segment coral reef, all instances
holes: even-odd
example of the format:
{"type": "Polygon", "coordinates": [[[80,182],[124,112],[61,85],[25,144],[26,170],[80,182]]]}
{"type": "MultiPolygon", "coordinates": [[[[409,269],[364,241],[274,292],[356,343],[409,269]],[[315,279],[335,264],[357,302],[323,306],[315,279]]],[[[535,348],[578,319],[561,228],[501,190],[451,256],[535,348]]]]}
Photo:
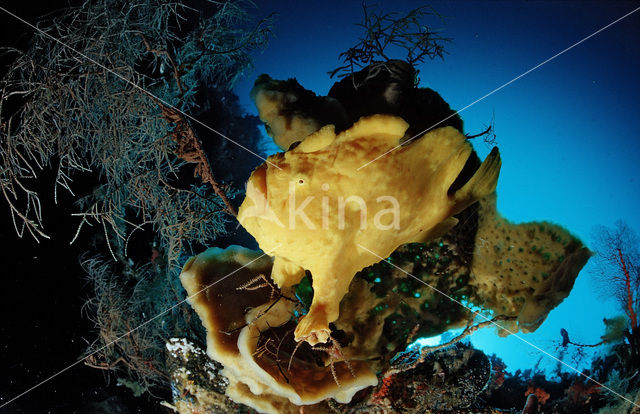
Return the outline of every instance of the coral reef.
{"type": "MultiPolygon", "coordinates": [[[[433,336],[469,323],[472,314],[463,307],[452,303],[446,296],[482,306],[482,289],[474,285],[472,268],[475,237],[469,237],[477,227],[477,221],[468,218],[441,238],[432,242],[407,244],[398,249],[387,259],[358,272],[341,304],[340,316],[331,326],[331,335],[339,344],[339,349],[332,352],[303,343],[299,345],[294,342],[293,331],[300,316],[309,310],[314,293],[308,273],[290,290],[280,291],[270,278],[272,261],[264,254],[237,247],[224,250],[214,248],[189,261],[182,274],[182,281],[208,332],[208,355],[224,365],[223,375],[228,376],[232,385],[226,392],[233,400],[265,412],[295,410],[295,404],[316,401],[303,395],[294,395],[289,388],[284,398],[272,396],[273,388],[281,389],[304,383],[296,366],[314,367],[322,376],[316,378],[331,390],[326,396],[336,393],[336,401],[352,402],[343,408],[346,413],[364,403],[361,398],[369,398],[379,392],[369,388],[366,395],[358,398],[340,398],[337,390],[348,391],[353,377],[346,362],[371,385],[377,382],[372,372],[386,372],[393,367],[398,373],[392,379],[386,378],[380,384],[395,384],[400,375],[425,366],[449,351],[421,356],[419,351],[403,353],[399,359],[392,357],[405,349],[408,343],[419,336],[433,336]],[[399,268],[417,276],[419,281],[407,275],[399,268]]],[[[493,365],[501,380],[498,388],[504,380],[504,365],[493,365]]],[[[459,381],[463,371],[451,376],[450,381],[459,381]]],[[[498,287],[502,280],[497,273],[493,280],[498,287]]],[[[425,398],[424,406],[431,407],[425,398]]]]}
{"type": "Polygon", "coordinates": [[[465,140],[462,134],[455,135],[451,128],[439,128],[416,140],[412,135],[433,127],[429,117],[433,116],[460,130],[463,122],[435,92],[428,98],[421,99],[431,93],[414,85],[414,69],[404,61],[390,61],[369,66],[334,85],[328,101],[301,87],[295,80],[277,81],[264,75],[259,78],[252,94],[261,114],[270,113],[270,119],[286,119],[283,125],[293,127],[292,114],[310,122],[295,131],[268,128],[275,140],[301,141],[284,154],[277,154],[255,171],[249,182],[246,197],[240,210],[239,220],[259,242],[261,248],[276,257],[273,278],[279,286],[290,286],[302,279],[305,269],[312,272],[316,302],[296,330],[296,338],[313,344],[327,341],[329,332],[328,324],[338,318],[338,303],[345,293],[355,272],[387,256],[403,243],[428,241],[446,233],[459,221],[450,217],[480,199],[473,212],[464,216],[477,221],[476,240],[464,243],[464,247],[477,250],[471,266],[465,265],[469,285],[478,292],[477,302],[502,315],[517,316],[517,322],[502,325],[510,332],[535,330],[550,311],[567,296],[579,271],[591,253],[562,228],[549,223],[510,224],[495,210],[495,195],[491,195],[500,163],[495,152],[482,165],[473,151],[443,174],[429,176],[439,165],[436,159],[449,159],[447,144],[453,136],[465,140]],[[449,210],[449,214],[433,214],[438,197],[436,188],[445,189],[448,197],[477,185],[483,176],[487,183],[462,205],[449,210]],[[361,167],[406,139],[413,140],[378,160],[366,171],[365,180],[377,184],[371,188],[357,179],[361,167]],[[372,227],[382,227],[374,218],[387,212],[385,228],[402,229],[403,235],[372,231],[372,227]],[[376,115],[358,119],[375,113],[390,113],[411,121],[409,127],[376,115]],[[319,119],[337,119],[338,128],[324,127],[313,133],[307,134],[319,125],[319,119]],[[339,104],[344,107],[352,127],[344,132],[344,117],[335,115],[339,104]],[[381,193],[396,201],[397,205],[374,205],[381,193]],[[388,147],[380,149],[385,133],[394,137],[388,147]],[[411,230],[430,228],[432,234],[410,235],[411,230]],[[393,208],[407,215],[397,220],[393,208]],[[403,156],[413,149],[417,157],[403,156]],[[331,111],[323,111],[331,101],[331,111]],[[495,274],[501,275],[501,281],[495,281],[495,274]],[[429,215],[431,224],[424,223],[429,215]],[[365,251],[375,246],[375,252],[365,251]],[[302,200],[299,207],[294,200],[302,200]]]}
{"type": "Polygon", "coordinates": [[[466,408],[473,404],[477,397],[485,388],[491,377],[491,363],[484,353],[464,345],[459,344],[448,348],[432,353],[427,360],[410,369],[400,372],[393,377],[389,377],[372,396],[372,400],[377,400],[380,405],[387,405],[395,412],[421,413],[427,408],[438,411],[446,411],[466,408]]]}
{"type": "MultiPolygon", "coordinates": [[[[505,382],[505,364],[493,367],[483,353],[463,346],[406,349],[415,338],[439,335],[454,328],[465,328],[450,344],[495,321],[502,321],[502,334],[534,331],[570,291],[579,272],[592,253],[560,226],[544,222],[512,224],[497,213],[495,189],[501,161],[495,148],[482,164],[461,131],[462,124],[437,94],[419,90],[409,80],[415,73],[404,64],[389,61],[387,66],[368,67],[354,75],[360,83],[351,85],[343,80],[332,89],[336,99],[317,96],[294,81],[276,81],[265,75],[259,78],[252,94],[275,142],[288,151],[274,155],[254,171],[248,183],[246,197],[238,212],[238,220],[256,239],[265,253],[234,246],[224,250],[213,248],[187,261],[180,278],[207,331],[207,354],[224,367],[220,373],[230,381],[224,393],[233,400],[262,412],[295,412],[301,404],[307,412],[366,412],[396,410],[464,410],[472,405],[480,393],[499,392],[505,382]],[[408,130],[430,129],[416,114],[430,110],[449,119],[448,126],[434,129],[414,140],[408,130]],[[416,113],[406,110],[407,99],[416,101],[416,113]],[[337,125],[321,125],[334,119],[337,125]]],[[[544,389],[523,387],[521,399],[532,393],[544,398],[544,389]]]]}
{"type": "MultiPolygon", "coordinates": [[[[365,21],[371,39],[405,39],[395,46],[408,47],[408,61],[373,61],[390,42],[362,54],[360,62],[341,54],[349,73],[323,97],[303,88],[295,79],[281,81],[260,75],[251,94],[270,135],[284,152],[271,157],[252,174],[237,220],[256,238],[264,252],[237,246],[210,249],[187,261],[179,278],[203,326],[198,325],[187,306],[178,308],[177,265],[188,249],[198,249],[226,231],[235,212],[234,198],[249,164],[222,144],[232,135],[254,157],[257,143],[256,119],[242,115],[234,96],[226,90],[249,62],[249,51],[263,44],[269,32],[265,19],[246,31],[246,16],[240,4],[218,3],[193,26],[177,30],[170,22],[191,8],[178,2],[164,9],[147,0],[121,8],[87,2],[52,27],[66,43],[92,54],[112,49],[108,61],[128,73],[133,83],[143,79],[148,91],[98,75],[85,63],[55,48],[43,55],[41,41],[15,62],[3,101],[26,89],[24,105],[17,113],[15,127],[0,131],[6,143],[0,153],[11,164],[0,183],[16,221],[36,238],[45,237],[37,193],[28,188],[38,170],[53,163],[56,204],[58,186],[71,191],[72,174],[91,171],[99,177],[95,191],[80,197],[79,228],[93,220],[103,227],[105,244],[118,265],[91,258],[83,262],[96,288],[88,308],[101,335],[84,364],[104,370],[126,372],[117,381],[137,396],[170,382],[173,402],[164,405],[180,413],[209,412],[325,413],[330,412],[478,412],[490,398],[512,395],[505,408],[524,407],[524,411],[583,412],[589,406],[625,411],[630,404],[607,399],[601,386],[577,376],[560,375],[561,383],[552,383],[540,375],[509,375],[504,365],[467,345],[448,346],[490,322],[507,320],[501,333],[533,332],[568,294],[591,252],[563,228],[547,222],[512,224],[497,212],[495,192],[501,161],[496,147],[482,163],[463,134],[463,121],[436,91],[417,87],[417,72],[411,64],[443,53],[439,41],[424,25],[402,37],[393,24],[380,31],[373,28],[393,15],[365,21]],[[441,334],[460,327],[464,332],[445,344],[421,349],[410,345],[417,338],[441,334]],[[206,131],[189,123],[192,114],[211,116],[219,138],[204,145],[198,137],[206,131]],[[80,33],[106,15],[108,23],[94,38],[80,33]],[[187,339],[167,336],[197,336],[204,326],[207,350],[187,339]],[[145,232],[145,240],[129,242],[135,231],[145,232]],[[26,147],[26,159],[15,148],[26,147]]],[[[612,354],[593,367],[598,379],[639,403],[637,368],[640,360],[637,254],[633,246],[612,245],[611,257],[623,272],[614,278],[628,320],[610,319],[603,342],[617,343],[612,354]]],[[[116,400],[90,409],[118,411],[116,400]]],[[[418,10],[397,22],[417,22],[418,10]]],[[[574,344],[563,329],[563,347],[574,344]]]]}
{"type": "Polygon", "coordinates": [[[475,306],[490,312],[495,317],[505,317],[513,323],[501,322],[510,332],[499,330],[501,334],[516,333],[519,328],[535,330],[530,323],[522,327],[520,317],[532,315],[522,311],[533,307],[540,322],[569,293],[569,289],[559,289],[544,297],[535,283],[547,282],[542,286],[558,286],[564,281],[572,284],[582,266],[576,267],[576,261],[585,262],[591,253],[565,230],[547,223],[512,224],[502,219],[499,235],[482,223],[493,222],[496,216],[494,196],[489,196],[459,215],[459,224],[440,238],[430,243],[412,243],[401,246],[385,260],[364,269],[356,275],[348,294],[341,303],[341,317],[335,322],[335,326],[360,343],[352,349],[346,348],[346,354],[358,349],[371,355],[380,355],[403,348],[410,337],[414,338],[435,336],[454,328],[464,327],[472,316],[468,308],[460,305],[475,306]],[[506,246],[505,250],[514,254],[498,256],[496,246],[506,246]],[[549,251],[555,252],[556,260],[546,259],[549,251]],[[529,272],[548,275],[531,279],[529,272]],[[505,275],[504,264],[514,270],[505,275]],[[551,231],[565,242],[558,241],[550,235],[551,231]],[[538,234],[541,226],[548,230],[538,234]],[[519,239],[515,238],[517,234],[526,235],[519,239]]]}
{"type": "MultiPolygon", "coordinates": [[[[24,26],[13,28],[22,34],[2,39],[4,65],[0,82],[0,197],[19,237],[30,234],[37,240],[53,238],[56,251],[75,241],[76,258],[55,259],[68,265],[69,281],[57,284],[55,293],[43,291],[48,299],[79,308],[76,298],[88,298],[76,322],[67,324],[69,331],[87,339],[83,349],[74,349],[73,357],[87,357],[83,363],[98,370],[97,383],[104,377],[139,394],[148,392],[155,396],[167,392],[168,374],[162,350],[166,339],[173,335],[195,335],[202,330],[187,304],[159,318],[150,318],[180,302],[182,294],[178,276],[184,257],[228,233],[235,226],[233,201],[258,159],[256,144],[260,137],[257,117],[246,117],[230,88],[252,62],[251,51],[264,48],[270,35],[270,19],[253,21],[254,4],[242,0],[225,2],[136,0],[126,1],[82,1],[47,2],[47,8],[29,7],[34,21],[39,12],[38,30],[51,34],[47,37],[24,26]],[[227,142],[232,135],[237,152],[217,142],[227,142]],[[243,164],[246,176],[239,175],[237,164],[243,164]],[[228,164],[235,163],[234,176],[229,173],[228,164]],[[74,300],[61,299],[58,291],[74,300]],[[87,282],[81,282],[85,270],[87,282]]],[[[16,384],[32,382],[36,372],[16,367],[2,375],[16,384]]],[[[32,412],[54,410],[57,402],[66,398],[59,395],[32,412]]],[[[18,392],[3,386],[3,397],[18,392]]],[[[56,335],[65,337],[70,334],[49,328],[56,335]]],[[[71,383],[65,388],[81,396],[71,383]]],[[[64,401],[64,412],[73,411],[64,401]]]]}

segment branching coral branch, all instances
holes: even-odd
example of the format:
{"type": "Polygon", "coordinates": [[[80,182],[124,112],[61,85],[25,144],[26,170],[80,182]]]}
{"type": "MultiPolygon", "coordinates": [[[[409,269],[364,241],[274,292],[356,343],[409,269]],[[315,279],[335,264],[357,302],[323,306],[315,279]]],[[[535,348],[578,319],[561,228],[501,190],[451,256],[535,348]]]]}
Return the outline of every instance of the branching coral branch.
{"type": "MultiPolygon", "coordinates": [[[[621,248],[616,248],[618,263],[621,269],[624,276],[623,282],[626,295],[626,307],[625,311],[630,319],[631,325],[634,328],[638,326],[638,321],[636,312],[634,308],[634,293],[632,289],[632,282],[630,273],[625,259],[622,252],[621,248]]],[[[640,293],[636,292],[637,296],[640,293]]]]}
{"type": "Polygon", "coordinates": [[[165,56],[171,66],[174,78],[177,86],[180,92],[180,97],[184,96],[184,88],[182,84],[180,74],[177,66],[173,57],[167,50],[163,50],[155,48],[152,48],[147,38],[141,33],[139,33],[147,51],[157,56],[165,56]]]}
{"type": "Polygon", "coordinates": [[[599,282],[607,294],[613,294],[618,300],[629,320],[632,329],[638,329],[638,302],[640,294],[640,270],[637,265],[640,261],[640,251],[638,251],[638,238],[625,222],[617,222],[614,230],[602,226],[597,232],[597,255],[599,270],[599,282]]]}
{"type": "Polygon", "coordinates": [[[173,133],[172,134],[177,143],[177,147],[175,151],[176,155],[187,162],[196,164],[195,174],[201,177],[203,181],[211,185],[214,191],[223,201],[226,207],[227,212],[235,217],[237,213],[227,196],[215,179],[208,159],[202,148],[201,144],[195,133],[183,115],[177,111],[164,105],[161,105],[162,113],[165,119],[174,125],[173,133]]]}
{"type": "Polygon", "coordinates": [[[435,351],[449,347],[459,342],[479,329],[492,325],[497,325],[497,322],[504,321],[513,321],[518,318],[515,316],[507,316],[501,315],[485,321],[473,325],[474,318],[471,318],[463,331],[458,335],[446,343],[431,347],[423,347],[420,351],[420,355],[416,358],[412,358],[411,362],[407,365],[404,365],[400,368],[391,368],[384,374],[384,378],[392,376],[402,371],[413,368],[425,361],[425,360],[429,354],[435,351]]]}
{"type": "Polygon", "coordinates": [[[369,6],[364,1],[362,5],[364,14],[363,22],[357,25],[363,28],[364,33],[357,44],[338,55],[344,64],[328,73],[331,77],[336,76],[342,77],[353,74],[357,70],[381,60],[387,62],[394,59],[393,54],[405,53],[404,59],[413,66],[427,58],[443,57],[444,51],[444,43],[450,41],[450,39],[439,36],[437,32],[422,22],[425,17],[437,15],[426,7],[419,7],[410,11],[402,17],[396,13],[389,13],[383,14],[371,11],[369,6]]]}
{"type": "Polygon", "coordinates": [[[489,124],[484,131],[479,133],[470,135],[471,134],[465,134],[467,139],[472,139],[483,136],[483,140],[486,145],[491,148],[497,145],[496,135],[495,128],[495,114],[493,114],[491,120],[489,124]]]}
{"type": "MultiPolygon", "coordinates": [[[[95,324],[98,330],[98,340],[89,346],[90,355],[85,359],[85,364],[96,369],[115,371],[123,370],[140,382],[144,389],[148,389],[167,379],[163,369],[164,360],[162,350],[162,343],[156,343],[154,337],[159,334],[168,338],[171,328],[166,319],[147,322],[146,318],[152,316],[169,303],[155,304],[145,300],[145,290],[151,290],[157,293],[166,288],[159,281],[149,277],[151,270],[148,266],[135,270],[139,273],[148,276],[132,288],[123,287],[119,282],[120,277],[115,273],[112,265],[97,257],[83,260],[82,264],[94,286],[95,294],[83,307],[83,311],[95,324]],[[102,344],[109,344],[105,348],[102,344]]],[[[124,268],[125,273],[134,270],[124,268]]]]}
{"type": "Polygon", "coordinates": [[[569,335],[567,330],[563,328],[561,330],[561,335],[563,339],[562,343],[562,347],[566,347],[569,345],[571,345],[584,348],[587,347],[597,347],[605,343],[607,341],[603,340],[594,344],[582,344],[574,342],[569,339],[569,335]]]}
{"type": "MultiPolygon", "coordinates": [[[[37,239],[47,236],[43,226],[39,195],[31,187],[52,169],[55,177],[54,198],[58,200],[58,186],[64,189],[83,206],[81,226],[92,219],[116,233],[130,221],[136,229],[134,217],[142,218],[141,222],[151,222],[160,234],[177,236],[188,242],[195,233],[213,236],[221,230],[221,217],[209,217],[208,230],[197,227],[174,229],[163,227],[163,221],[183,222],[185,227],[207,222],[203,220],[187,220],[166,212],[176,212],[186,204],[193,206],[183,210],[208,215],[218,208],[217,201],[207,208],[193,208],[195,194],[203,195],[201,189],[178,193],[157,183],[174,184],[183,163],[175,151],[176,142],[182,145],[179,152],[197,162],[197,172],[221,199],[225,209],[231,216],[235,214],[228,193],[215,179],[193,129],[179,112],[165,109],[153,96],[175,103],[182,111],[196,106],[195,92],[204,84],[211,88],[228,89],[240,71],[250,65],[249,49],[263,46],[270,31],[268,19],[261,20],[249,33],[244,27],[247,20],[246,3],[239,0],[220,3],[207,11],[208,17],[194,16],[196,29],[180,28],[185,34],[176,34],[175,22],[184,21],[183,14],[196,12],[179,2],[166,3],[153,0],[137,0],[114,8],[109,1],[96,3],[88,2],[49,22],[62,44],[57,44],[45,37],[36,37],[34,46],[26,52],[12,51],[15,57],[0,85],[0,157],[3,167],[0,171],[0,188],[9,205],[19,236],[27,232],[37,239]],[[75,195],[71,188],[76,174],[89,172],[101,177],[99,188],[90,196],[75,195]],[[116,76],[81,58],[63,43],[121,75],[116,76]],[[167,136],[167,123],[174,123],[173,136],[167,136]],[[169,210],[169,197],[176,207],[169,210]],[[163,67],[171,68],[165,75],[163,67]],[[202,54],[203,50],[217,52],[202,54]]],[[[167,242],[178,249],[171,250],[174,259],[179,256],[179,244],[174,240],[167,242]]],[[[109,237],[126,240],[126,234],[115,235],[110,231],[109,237]]],[[[184,189],[195,182],[179,185],[184,189]]]]}
{"type": "Polygon", "coordinates": [[[598,280],[601,287],[607,296],[611,295],[617,299],[627,319],[624,335],[628,341],[631,358],[629,366],[640,367],[640,327],[638,319],[638,312],[640,312],[640,260],[639,241],[637,235],[626,223],[619,221],[613,229],[602,227],[597,230],[596,257],[599,269],[598,280]]]}

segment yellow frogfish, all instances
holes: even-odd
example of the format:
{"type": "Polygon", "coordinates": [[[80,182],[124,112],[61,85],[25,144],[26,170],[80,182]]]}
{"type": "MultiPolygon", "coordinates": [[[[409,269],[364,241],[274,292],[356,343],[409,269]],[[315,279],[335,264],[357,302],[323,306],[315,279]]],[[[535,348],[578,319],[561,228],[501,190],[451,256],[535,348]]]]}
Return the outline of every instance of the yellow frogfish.
{"type": "Polygon", "coordinates": [[[271,277],[281,288],[298,284],[307,270],[311,272],[313,297],[308,313],[300,320],[295,330],[295,339],[313,345],[327,341],[330,336],[329,324],[338,318],[340,301],[347,292],[352,279],[358,271],[387,257],[399,246],[407,243],[428,241],[443,235],[458,222],[453,216],[495,190],[501,164],[498,149],[494,148],[472,177],[463,185],[453,185],[473,152],[472,146],[459,131],[452,127],[438,128],[400,146],[400,141],[409,126],[402,118],[390,115],[374,115],[362,118],[350,128],[336,135],[331,124],[313,133],[288,151],[270,156],[265,163],[254,170],[248,182],[246,196],[239,210],[238,221],[255,237],[261,249],[275,257],[271,277]]]}

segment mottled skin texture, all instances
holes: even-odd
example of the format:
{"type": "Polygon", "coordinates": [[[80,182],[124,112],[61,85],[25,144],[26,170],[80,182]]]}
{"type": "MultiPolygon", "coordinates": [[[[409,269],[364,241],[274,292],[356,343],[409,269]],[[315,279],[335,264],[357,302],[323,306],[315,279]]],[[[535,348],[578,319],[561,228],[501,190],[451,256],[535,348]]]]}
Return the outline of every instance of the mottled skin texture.
{"type": "Polygon", "coordinates": [[[510,330],[515,333],[519,329],[525,332],[533,332],[542,324],[549,312],[561,303],[569,294],[579,273],[593,253],[561,226],[547,222],[534,222],[515,224],[504,218],[496,209],[496,195],[491,195],[482,200],[479,205],[479,220],[471,269],[473,276],[469,283],[475,287],[478,299],[484,306],[504,315],[517,316],[517,326],[512,326],[510,330]]]}
{"type": "Polygon", "coordinates": [[[411,242],[421,242],[439,237],[455,225],[456,221],[452,216],[495,190],[500,167],[499,153],[495,149],[470,180],[455,192],[449,190],[474,150],[463,135],[452,127],[441,128],[387,154],[370,165],[363,166],[397,146],[408,126],[401,118],[387,115],[375,115],[360,120],[351,128],[336,136],[332,126],[328,126],[309,136],[292,150],[269,157],[268,162],[257,168],[249,180],[246,197],[239,211],[238,220],[256,239],[263,250],[276,258],[271,277],[281,288],[297,284],[307,269],[312,273],[314,297],[308,314],[300,320],[295,332],[296,341],[304,340],[312,344],[327,341],[330,332],[328,324],[339,317],[339,304],[356,272],[388,256],[400,245],[411,242]]]}
{"type": "Polygon", "coordinates": [[[264,73],[256,80],[255,85],[251,92],[251,97],[258,110],[260,119],[264,122],[267,133],[281,149],[286,150],[294,143],[303,139],[323,126],[329,124],[335,125],[338,130],[346,128],[350,123],[347,118],[347,113],[341,104],[333,97],[317,96],[313,92],[302,87],[295,79],[284,80],[274,80],[264,73]]]}

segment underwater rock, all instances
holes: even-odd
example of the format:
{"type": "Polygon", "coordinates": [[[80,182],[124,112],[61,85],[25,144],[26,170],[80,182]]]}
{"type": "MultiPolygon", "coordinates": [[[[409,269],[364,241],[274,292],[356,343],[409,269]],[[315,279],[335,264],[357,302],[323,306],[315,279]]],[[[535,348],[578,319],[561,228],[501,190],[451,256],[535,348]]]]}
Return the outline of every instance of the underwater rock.
{"type": "Polygon", "coordinates": [[[373,399],[386,400],[386,404],[391,406],[395,412],[422,413],[426,410],[433,410],[437,412],[462,409],[471,406],[478,396],[485,388],[491,377],[491,364],[488,358],[483,352],[461,344],[457,344],[448,348],[434,352],[423,362],[411,369],[406,370],[387,378],[373,396],[373,399]]]}
{"type": "Polygon", "coordinates": [[[338,319],[340,301],[347,291],[355,273],[389,255],[402,244],[432,240],[449,231],[458,222],[453,216],[495,190],[501,163],[498,152],[495,148],[476,172],[460,189],[449,191],[452,185],[462,171],[473,151],[471,146],[460,132],[451,127],[439,128],[404,146],[396,148],[408,125],[398,117],[376,115],[360,119],[353,127],[335,136],[333,126],[324,127],[287,152],[270,156],[267,162],[254,171],[248,183],[246,197],[239,210],[238,220],[257,240],[261,249],[275,257],[272,279],[282,288],[297,284],[308,269],[313,277],[314,298],[308,313],[296,327],[295,336],[297,341],[305,340],[312,345],[328,341],[330,331],[328,324],[338,319]],[[376,159],[375,164],[359,169],[376,159]]]}
{"type": "MultiPolygon", "coordinates": [[[[272,262],[264,254],[237,247],[210,250],[188,262],[181,279],[189,295],[196,295],[190,301],[200,316],[208,332],[208,355],[231,368],[222,371],[235,384],[224,391],[236,402],[245,404],[263,412],[297,412],[297,406],[287,397],[274,395],[264,378],[270,376],[287,386],[287,380],[298,385],[296,370],[287,367],[291,359],[293,368],[300,366],[319,370],[321,377],[335,393],[338,388],[330,369],[332,362],[341,387],[348,387],[352,378],[345,360],[372,385],[377,382],[372,372],[387,372],[391,357],[404,350],[412,338],[437,335],[468,323],[471,313],[465,308],[450,301],[449,297],[490,310],[490,304],[481,302],[492,291],[477,283],[472,271],[473,255],[484,252],[473,248],[477,238],[487,236],[479,225],[478,212],[491,208],[490,203],[482,207],[477,206],[458,216],[462,221],[442,238],[429,243],[414,243],[401,246],[387,259],[366,268],[357,274],[341,304],[340,317],[331,326],[331,336],[340,342],[341,355],[332,355],[303,343],[296,345],[293,334],[297,318],[308,310],[314,294],[308,274],[282,298],[270,277],[272,262]],[[247,362],[240,354],[240,348],[247,349],[245,355],[251,355],[256,363],[238,373],[247,362]],[[258,384],[262,387],[262,394],[255,394],[247,384],[258,384]],[[239,333],[243,330],[248,333],[241,342],[239,333]],[[259,339],[254,342],[245,342],[252,335],[259,339]],[[419,282],[399,269],[416,276],[419,282]],[[277,327],[278,321],[286,321],[277,327]]],[[[370,404],[363,404],[361,396],[339,406],[347,412],[373,412],[370,404]]],[[[524,301],[517,301],[513,312],[516,316],[529,294],[525,289],[514,293],[524,297],[524,301]]],[[[496,273],[491,281],[488,274],[482,278],[488,286],[500,285],[502,278],[496,273]]],[[[305,412],[315,409],[327,410],[326,402],[305,406],[305,412]]],[[[551,275],[561,263],[543,260],[551,275]]],[[[219,398],[222,392],[219,386],[212,396],[219,398]]],[[[198,401],[216,401],[210,396],[198,401]]],[[[186,399],[191,402],[193,393],[189,392],[186,399]]],[[[494,309],[494,314],[499,315],[501,309],[494,309]]]]}
{"type": "Polygon", "coordinates": [[[304,140],[307,136],[326,125],[334,125],[336,134],[346,130],[363,117],[378,114],[397,115],[410,124],[402,140],[423,134],[432,129],[451,126],[463,133],[463,123],[460,117],[437,92],[429,88],[420,88],[416,86],[416,71],[409,63],[399,60],[390,61],[373,63],[359,71],[345,77],[333,85],[327,96],[318,96],[313,92],[302,87],[295,79],[275,80],[265,74],[258,77],[251,92],[251,96],[268,133],[281,149],[286,150],[295,142],[304,140]]]}
{"type": "Polygon", "coordinates": [[[285,290],[279,291],[269,279],[272,263],[269,256],[237,246],[225,249],[211,248],[185,263],[180,279],[189,296],[189,301],[200,317],[207,331],[207,355],[224,366],[221,373],[230,381],[225,391],[231,399],[265,413],[298,413],[298,405],[306,405],[305,412],[326,412],[324,400],[332,398],[341,403],[348,403],[356,392],[377,383],[377,378],[364,361],[353,361],[348,363],[321,350],[313,350],[307,345],[298,347],[293,338],[296,304],[292,292],[285,290]]]}
{"type": "Polygon", "coordinates": [[[451,126],[463,133],[463,122],[459,116],[438,93],[429,88],[422,88],[416,87],[416,70],[407,62],[400,60],[392,60],[384,62],[378,62],[368,66],[359,71],[345,77],[340,81],[335,83],[329,91],[328,96],[340,102],[347,112],[351,125],[362,117],[377,114],[391,114],[403,118],[409,125],[404,138],[420,135],[432,129],[451,126]]]}
{"type": "Polygon", "coordinates": [[[167,366],[170,373],[173,402],[172,408],[180,414],[190,414],[196,412],[247,412],[248,407],[242,407],[227,397],[224,392],[229,382],[220,373],[222,367],[209,359],[204,350],[194,343],[184,338],[171,338],[166,342],[167,354],[167,366]]]}

